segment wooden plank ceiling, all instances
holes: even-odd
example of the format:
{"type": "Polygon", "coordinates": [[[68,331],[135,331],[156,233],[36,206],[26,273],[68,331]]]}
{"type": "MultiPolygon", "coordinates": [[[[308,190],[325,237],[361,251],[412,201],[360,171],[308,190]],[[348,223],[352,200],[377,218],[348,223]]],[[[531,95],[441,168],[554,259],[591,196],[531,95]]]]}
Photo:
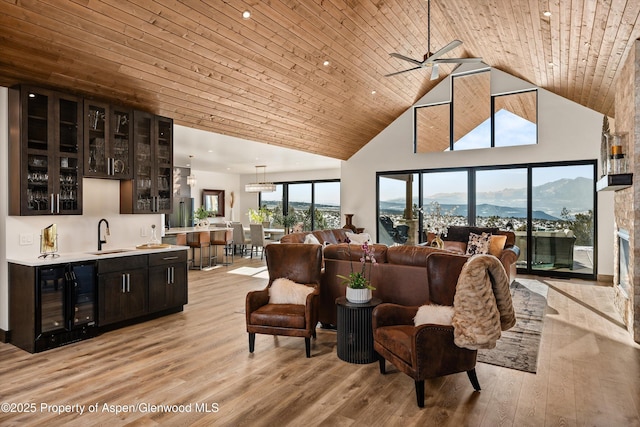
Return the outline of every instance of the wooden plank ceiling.
{"type": "MultiPolygon", "coordinates": [[[[438,82],[429,80],[430,68],[386,78],[382,76],[410,65],[388,55],[394,51],[420,60],[427,49],[427,1],[419,0],[358,1],[354,0],[182,0],[41,0],[0,0],[0,86],[24,83],[43,85],[124,103],[173,118],[177,124],[347,160],[438,82]],[[251,11],[251,19],[241,18],[244,10],[251,11]]],[[[491,66],[521,78],[592,109],[614,117],[614,90],[617,76],[634,40],[640,37],[640,0],[432,0],[431,51],[437,50],[456,38],[465,43],[446,56],[478,56],[491,66]]],[[[441,80],[453,67],[442,64],[441,80]]]]}

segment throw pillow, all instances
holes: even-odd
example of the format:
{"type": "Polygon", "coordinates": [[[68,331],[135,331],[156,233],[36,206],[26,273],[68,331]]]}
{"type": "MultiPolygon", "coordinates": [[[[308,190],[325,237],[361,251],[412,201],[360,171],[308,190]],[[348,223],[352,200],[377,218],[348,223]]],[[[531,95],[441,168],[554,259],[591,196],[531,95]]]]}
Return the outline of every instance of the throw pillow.
{"type": "Polygon", "coordinates": [[[279,278],[274,280],[269,289],[269,304],[288,304],[305,305],[307,296],[314,291],[313,287],[300,284],[286,278],[279,278]]]}
{"type": "Polygon", "coordinates": [[[489,254],[499,257],[501,254],[506,242],[507,236],[503,235],[492,235],[490,241],[489,254]]]}
{"type": "Polygon", "coordinates": [[[480,235],[474,233],[470,233],[468,242],[467,246],[466,255],[487,254],[489,251],[489,246],[491,237],[491,233],[483,233],[480,235]]]}
{"type": "Polygon", "coordinates": [[[452,320],[454,313],[454,308],[451,306],[445,306],[432,304],[430,305],[424,305],[419,308],[414,319],[414,323],[416,327],[423,324],[452,325],[452,320]]]}
{"type": "Polygon", "coordinates": [[[303,243],[308,244],[321,244],[319,240],[318,240],[316,236],[310,233],[306,235],[303,243]]]}
{"type": "Polygon", "coordinates": [[[358,234],[350,232],[346,232],[346,236],[349,240],[351,245],[352,244],[356,244],[361,245],[366,242],[366,243],[371,244],[372,242],[369,233],[360,233],[358,234]]]}

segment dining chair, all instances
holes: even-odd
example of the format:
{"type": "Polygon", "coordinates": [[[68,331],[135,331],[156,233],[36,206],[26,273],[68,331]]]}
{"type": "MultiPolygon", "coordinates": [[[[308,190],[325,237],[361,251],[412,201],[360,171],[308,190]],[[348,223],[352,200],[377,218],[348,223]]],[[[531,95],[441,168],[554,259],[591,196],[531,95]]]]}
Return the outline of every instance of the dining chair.
{"type": "Polygon", "coordinates": [[[250,230],[251,252],[251,258],[253,258],[254,250],[257,257],[258,248],[260,248],[261,254],[261,259],[263,259],[264,253],[264,248],[267,244],[263,226],[262,224],[250,224],[250,230]]]}
{"type": "Polygon", "coordinates": [[[234,251],[237,246],[240,250],[240,255],[243,256],[246,250],[248,244],[252,241],[246,237],[243,225],[239,222],[232,222],[231,226],[233,230],[234,251]]]}

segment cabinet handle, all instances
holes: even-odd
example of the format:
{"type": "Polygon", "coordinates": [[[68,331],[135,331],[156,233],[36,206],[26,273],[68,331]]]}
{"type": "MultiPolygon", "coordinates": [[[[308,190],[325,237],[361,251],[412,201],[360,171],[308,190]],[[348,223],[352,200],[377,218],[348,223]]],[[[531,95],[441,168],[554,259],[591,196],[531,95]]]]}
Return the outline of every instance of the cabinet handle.
{"type": "Polygon", "coordinates": [[[124,274],[122,274],[122,278],[121,282],[122,288],[122,293],[125,293],[126,291],[126,275],[124,274]]]}
{"type": "Polygon", "coordinates": [[[171,274],[170,269],[172,268],[168,267],[166,273],[166,285],[171,284],[171,274]]]}
{"type": "Polygon", "coordinates": [[[53,215],[54,211],[54,193],[51,193],[50,197],[51,199],[51,203],[50,205],[51,207],[50,211],[53,215]]]}
{"type": "Polygon", "coordinates": [[[56,195],[56,213],[60,213],[60,195],[58,192],[56,195]]]}
{"type": "Polygon", "coordinates": [[[171,267],[171,284],[174,284],[175,282],[175,267],[171,267]]]}
{"type": "Polygon", "coordinates": [[[163,260],[174,260],[180,258],[177,256],[170,256],[166,257],[163,257],[163,260]]]}
{"type": "Polygon", "coordinates": [[[111,158],[107,158],[107,175],[113,175],[113,159],[111,158]]]}
{"type": "Polygon", "coordinates": [[[130,293],[130,274],[128,273],[126,274],[127,278],[127,292],[130,293]]]}

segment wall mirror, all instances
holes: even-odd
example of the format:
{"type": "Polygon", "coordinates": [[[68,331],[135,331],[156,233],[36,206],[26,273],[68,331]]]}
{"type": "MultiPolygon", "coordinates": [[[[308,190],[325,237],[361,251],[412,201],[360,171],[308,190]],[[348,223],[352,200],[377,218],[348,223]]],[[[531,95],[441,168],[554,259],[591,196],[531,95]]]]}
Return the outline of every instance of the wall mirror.
{"type": "Polygon", "coordinates": [[[207,211],[214,212],[209,216],[220,217],[225,217],[225,190],[217,190],[203,189],[202,192],[202,205],[207,211]]]}

